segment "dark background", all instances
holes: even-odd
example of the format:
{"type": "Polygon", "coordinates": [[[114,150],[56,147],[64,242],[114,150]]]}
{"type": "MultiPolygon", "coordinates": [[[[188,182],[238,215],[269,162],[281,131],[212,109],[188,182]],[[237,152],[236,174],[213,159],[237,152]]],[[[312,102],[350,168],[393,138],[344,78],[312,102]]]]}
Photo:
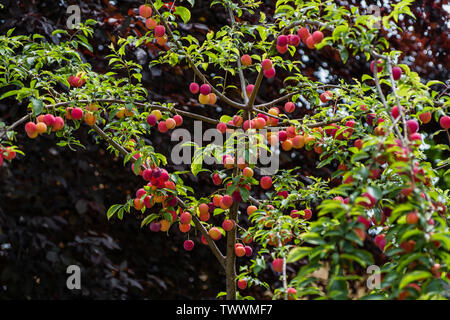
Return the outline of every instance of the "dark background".
{"type": "MultiPolygon", "coordinates": [[[[30,141],[20,129],[17,143],[26,155],[0,168],[0,299],[60,299],[77,298],[102,299],[212,299],[225,288],[224,276],[219,265],[210,251],[197,240],[195,250],[189,253],[182,249],[184,237],[174,226],[169,236],[163,233],[152,233],[146,228],[140,230],[140,221],[132,214],[121,220],[106,221],[106,210],[113,204],[125,202],[142,184],[142,180],[132,174],[129,167],[123,167],[122,161],[107,152],[104,144],[96,145],[87,128],[83,127],[75,134],[87,148],[76,152],[56,146],[57,139],[51,135],[30,141]],[[66,290],[66,267],[72,263],[82,267],[82,290],[66,290]]],[[[416,1],[412,8],[418,20],[414,21],[408,17],[399,22],[407,32],[392,36],[389,40],[393,47],[404,52],[401,63],[406,63],[426,81],[430,79],[447,80],[449,60],[447,55],[450,43],[447,28],[448,14],[441,6],[448,1],[416,1]]],[[[100,22],[91,43],[95,53],[81,52],[97,72],[107,72],[107,65],[104,56],[109,53],[107,46],[119,36],[138,35],[145,32],[141,24],[133,24],[133,10],[143,3],[135,1],[88,1],[81,3],[82,20],[91,18],[100,22]]],[[[65,27],[67,5],[80,3],[74,1],[3,1],[6,9],[0,10],[0,32],[4,35],[9,28],[16,27],[15,34],[41,33],[50,41],[58,41],[50,37],[52,30],[65,27]]],[[[161,48],[156,45],[130,50],[128,57],[144,65],[144,82],[153,100],[178,102],[188,108],[196,104],[186,86],[194,77],[187,68],[162,66],[149,70],[148,63],[161,48]]],[[[336,51],[329,47],[313,52],[301,45],[300,54],[310,57],[302,72],[314,79],[318,75],[314,73],[321,68],[329,71],[328,82],[336,82],[343,78],[348,81],[369,71],[368,64],[362,56],[352,58],[343,66],[336,51]]],[[[209,9],[208,1],[196,1],[196,7],[192,11],[192,23],[180,27],[183,32],[190,32],[202,40],[209,28],[214,30],[227,23],[227,16],[222,9],[209,9]]],[[[305,174],[327,176],[332,168],[314,169],[315,154],[302,150],[292,156],[283,154],[282,167],[293,167],[300,161],[305,164],[305,174]]],[[[0,102],[0,115],[5,122],[11,123],[26,111],[23,105],[7,100],[0,102]]],[[[206,195],[213,191],[208,174],[201,174],[196,178],[186,175],[186,183],[196,187],[197,194],[206,195]]],[[[279,73],[275,80],[264,82],[262,102],[277,97],[277,88],[281,87],[283,74],[279,73]]],[[[167,136],[152,134],[151,141],[157,151],[167,155],[172,145],[167,136]]],[[[271,298],[264,289],[256,288],[245,291],[259,299],[271,298]]],[[[276,277],[270,269],[262,274],[263,279],[278,287],[276,277]]],[[[217,110],[196,108],[197,112],[215,117],[217,110]]],[[[437,129],[436,122],[421,128],[430,133],[437,129]]],[[[265,1],[267,14],[273,13],[273,1],[265,1]]],[[[335,1],[341,4],[359,5],[359,1],[335,1]]],[[[442,143],[447,143],[442,133],[435,138],[442,143]]],[[[169,165],[167,169],[171,172],[182,168],[169,165]]],[[[185,118],[186,128],[193,124],[185,118]]]]}

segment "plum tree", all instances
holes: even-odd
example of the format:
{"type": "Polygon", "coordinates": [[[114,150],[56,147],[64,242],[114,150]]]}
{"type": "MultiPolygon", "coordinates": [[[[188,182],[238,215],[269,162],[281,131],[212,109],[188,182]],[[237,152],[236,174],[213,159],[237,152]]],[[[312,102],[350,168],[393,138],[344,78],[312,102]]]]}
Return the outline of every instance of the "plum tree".
{"type": "Polygon", "coordinates": [[[146,18],[145,24],[146,28],[152,30],[156,29],[155,28],[158,24],[156,20],[152,18],[148,18],[147,20],[146,18]]]}
{"type": "Polygon", "coordinates": [[[422,122],[422,123],[426,124],[430,122],[432,118],[431,112],[424,112],[419,114],[419,118],[422,122]]]}
{"type": "Polygon", "coordinates": [[[207,94],[211,93],[211,89],[210,85],[206,84],[202,84],[200,87],[200,93],[203,95],[209,95],[207,94]]]}
{"type": "Polygon", "coordinates": [[[276,74],[276,72],[275,68],[270,68],[272,69],[264,70],[264,73],[263,73],[265,77],[269,79],[273,78],[276,74]]]}
{"type": "Polygon", "coordinates": [[[222,234],[218,228],[214,227],[208,231],[209,238],[210,236],[211,238],[211,239],[216,241],[221,239],[222,235],[222,234]]]}
{"type": "MultiPolygon", "coordinates": [[[[449,147],[437,141],[448,132],[426,133],[420,123],[439,123],[443,131],[450,128],[448,93],[432,88],[437,82],[423,84],[414,69],[400,63],[401,52],[390,50],[387,42],[373,25],[373,18],[337,5],[326,7],[322,1],[278,1],[275,15],[269,18],[253,11],[256,1],[234,2],[226,0],[212,3],[213,7],[224,6],[230,24],[197,39],[180,25],[190,20],[189,9],[180,5],[173,11],[160,1],[147,1],[137,10],[150,32],[118,39],[110,48],[109,64],[113,70],[125,71],[125,78],[117,72],[97,73],[80,58],[79,47],[90,48],[85,36],[79,37],[59,29],[62,39],[59,44],[50,44],[33,37],[7,35],[8,41],[0,40],[0,52],[14,52],[0,61],[0,75],[7,91],[3,98],[29,101],[26,115],[10,125],[0,125],[2,169],[20,153],[14,144],[17,128],[24,127],[29,138],[53,132],[62,144],[73,148],[80,144],[74,133],[81,125],[107,144],[116,157],[123,156],[125,163],[131,163],[132,173],[143,178],[135,195],[122,204],[113,205],[107,212],[107,219],[122,218],[134,208],[150,232],[182,233],[184,250],[191,251],[197,238],[210,249],[225,273],[227,299],[241,298],[236,291],[261,284],[260,275],[269,263],[281,280],[267,285],[276,298],[293,299],[297,297],[343,299],[356,296],[349,290],[366,277],[363,271],[368,265],[380,264],[383,276],[381,289],[363,290],[365,298],[441,298],[446,279],[433,276],[445,267],[449,233],[446,221],[449,196],[439,185],[438,168],[448,166],[448,159],[435,164],[427,160],[427,140],[437,144],[436,150],[445,151],[449,147]],[[186,124],[183,117],[199,121],[225,140],[201,146],[184,140],[196,151],[186,166],[192,176],[206,175],[216,188],[212,194],[203,195],[183,182],[184,171],[170,172],[167,157],[157,151],[158,146],[150,142],[154,133],[168,138],[177,128],[186,124]],[[150,66],[176,66],[187,84],[176,93],[180,96],[194,94],[199,101],[182,107],[150,95],[142,83],[142,66],[126,59],[128,50],[156,43],[160,46],[150,66]],[[371,73],[351,82],[323,83],[305,73],[299,61],[312,51],[319,55],[324,47],[345,67],[351,55],[366,60],[371,73]],[[263,165],[264,153],[277,156],[282,168],[271,175],[263,165]],[[53,47],[58,59],[50,62],[42,53],[53,47]],[[404,294],[409,285],[417,282],[418,289],[414,296],[404,294]],[[315,164],[319,172],[307,171],[302,162],[315,164]],[[13,72],[9,66],[22,64],[27,72],[13,72]],[[316,276],[319,269],[327,274],[325,284],[316,276]],[[208,164],[202,160],[210,154],[218,163],[208,164]],[[236,269],[236,257],[253,257],[239,260],[236,269]],[[250,23],[257,16],[259,24],[250,23]]],[[[383,26],[395,28],[398,15],[408,13],[409,2],[392,8],[391,13],[383,16],[383,26]]],[[[93,22],[88,20],[74,32],[91,36],[93,22]]]]}
{"type": "Polygon", "coordinates": [[[286,102],[286,104],[284,106],[284,110],[288,113],[292,113],[295,109],[295,104],[292,102],[286,102]]]}
{"type": "Polygon", "coordinates": [[[240,246],[236,246],[235,249],[235,253],[237,257],[241,257],[245,256],[246,252],[245,249],[241,244],[240,246]]]}
{"type": "Polygon", "coordinates": [[[252,206],[248,206],[246,212],[247,210],[247,213],[249,216],[253,214],[256,210],[257,210],[259,209],[255,206],[251,205],[252,206]]]}
{"type": "MultiPolygon", "coordinates": [[[[377,72],[381,72],[383,69],[383,60],[379,59],[378,59],[376,63],[377,63],[377,72]]],[[[375,64],[375,60],[373,60],[370,65],[370,69],[372,73],[374,72],[375,64]]]]}
{"type": "Polygon", "coordinates": [[[239,289],[244,290],[247,288],[247,281],[244,279],[240,279],[239,281],[238,279],[237,285],[239,289]]]}
{"type": "Polygon", "coordinates": [[[76,107],[71,110],[71,119],[76,120],[81,120],[83,118],[84,112],[81,108],[76,107]]]}

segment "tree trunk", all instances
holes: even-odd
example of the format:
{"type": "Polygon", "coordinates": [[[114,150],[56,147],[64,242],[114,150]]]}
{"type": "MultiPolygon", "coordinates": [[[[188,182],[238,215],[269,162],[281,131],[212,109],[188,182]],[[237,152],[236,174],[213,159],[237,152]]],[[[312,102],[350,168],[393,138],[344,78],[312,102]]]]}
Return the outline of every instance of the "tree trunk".
{"type": "MultiPolygon", "coordinates": [[[[236,236],[236,232],[237,226],[227,233],[227,237],[226,260],[225,264],[226,280],[226,286],[227,300],[236,300],[236,259],[235,250],[236,236]]],[[[234,220],[237,224],[237,217],[238,203],[233,203],[230,213],[230,219],[234,220]]]]}

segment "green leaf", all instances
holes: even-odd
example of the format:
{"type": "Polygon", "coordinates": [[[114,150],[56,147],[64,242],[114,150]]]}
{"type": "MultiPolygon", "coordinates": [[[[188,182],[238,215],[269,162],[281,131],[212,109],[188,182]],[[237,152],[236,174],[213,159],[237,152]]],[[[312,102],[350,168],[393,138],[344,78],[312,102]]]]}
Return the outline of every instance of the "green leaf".
{"type": "Polygon", "coordinates": [[[181,6],[177,6],[175,12],[175,14],[178,14],[181,18],[185,24],[186,23],[190,21],[191,15],[190,11],[186,8],[181,6]]]}
{"type": "Polygon", "coordinates": [[[330,294],[328,294],[331,299],[340,300],[344,300],[348,299],[348,293],[347,282],[342,280],[334,280],[334,276],[329,283],[328,289],[329,293],[330,294]]]}
{"type": "Polygon", "coordinates": [[[142,165],[144,160],[143,157],[141,157],[137,159],[134,163],[133,168],[133,172],[135,175],[139,175],[139,173],[141,170],[141,165],[142,165]]]}
{"type": "Polygon", "coordinates": [[[403,288],[410,283],[415,281],[420,280],[426,279],[432,276],[430,272],[424,271],[415,271],[413,272],[408,274],[403,277],[400,283],[399,288],[401,289],[403,288]]]}
{"type": "Polygon", "coordinates": [[[197,176],[198,173],[205,170],[206,169],[202,169],[202,163],[196,163],[194,160],[191,165],[191,171],[194,176],[197,176]]]}
{"type": "Polygon", "coordinates": [[[141,82],[142,76],[142,74],[138,73],[134,73],[136,74],[133,74],[134,79],[135,78],[140,82],[141,82]]]}
{"type": "Polygon", "coordinates": [[[339,50],[340,55],[341,59],[344,64],[347,62],[349,55],[349,54],[348,50],[344,47],[343,48],[339,50]]]}
{"type": "Polygon", "coordinates": [[[339,25],[341,26],[337,26],[333,31],[333,32],[332,36],[334,41],[338,40],[339,36],[340,38],[341,33],[347,32],[349,27],[347,26],[349,25],[339,25]]]}
{"type": "Polygon", "coordinates": [[[107,214],[107,218],[108,220],[116,213],[119,208],[123,206],[124,205],[118,204],[116,204],[112,206],[108,209],[107,214]]]}
{"type": "Polygon", "coordinates": [[[141,228],[146,225],[150,223],[152,221],[158,218],[159,216],[156,214],[151,214],[149,215],[145,218],[143,220],[141,224],[141,228]]]}
{"type": "Polygon", "coordinates": [[[322,237],[318,234],[313,232],[309,232],[302,235],[302,239],[307,242],[316,245],[321,245],[325,244],[325,242],[322,237]]]}
{"type": "Polygon", "coordinates": [[[9,29],[7,32],[7,37],[10,37],[13,32],[14,32],[15,28],[11,28],[13,29],[9,29]]]}
{"type": "Polygon", "coordinates": [[[308,255],[312,248],[310,247],[296,247],[290,251],[287,257],[287,263],[291,263],[299,260],[303,258],[308,255]]]}
{"type": "Polygon", "coordinates": [[[239,188],[240,194],[243,201],[245,202],[249,199],[250,193],[251,192],[247,189],[243,187],[241,188],[239,188]]]}
{"type": "Polygon", "coordinates": [[[121,220],[123,219],[124,207],[120,208],[120,209],[117,214],[118,218],[121,220]]]}
{"type": "Polygon", "coordinates": [[[63,34],[67,35],[69,33],[65,30],[59,29],[55,30],[54,30],[51,35],[52,37],[56,35],[57,34],[63,34]]]}
{"type": "Polygon", "coordinates": [[[397,272],[402,272],[404,268],[408,267],[412,262],[416,260],[420,260],[421,258],[425,258],[425,255],[422,253],[414,253],[401,258],[399,261],[398,265],[396,268],[397,272]]]}
{"type": "Polygon", "coordinates": [[[404,213],[407,212],[413,211],[415,208],[412,204],[408,203],[403,203],[405,204],[396,205],[390,217],[389,216],[389,220],[391,223],[393,222],[400,216],[404,213]]]}
{"type": "Polygon", "coordinates": [[[346,259],[352,261],[354,261],[361,265],[361,266],[366,267],[367,265],[367,263],[363,260],[358,257],[358,256],[346,253],[344,253],[340,255],[341,260],[342,259],[346,259]]]}
{"type": "Polygon", "coordinates": [[[43,110],[43,104],[42,100],[37,99],[33,98],[31,98],[31,101],[34,115],[36,115],[36,116],[41,114],[43,110]]]}
{"type": "Polygon", "coordinates": [[[403,234],[400,239],[400,243],[401,242],[411,237],[419,234],[423,234],[424,233],[420,230],[416,229],[411,229],[413,230],[409,230],[404,233],[403,234]]]}
{"type": "Polygon", "coordinates": [[[351,162],[362,162],[360,161],[369,157],[369,154],[365,152],[359,152],[355,154],[354,154],[351,159],[351,162]]]}
{"type": "Polygon", "coordinates": [[[16,95],[21,91],[19,90],[11,90],[3,94],[0,98],[0,100],[4,99],[10,96],[16,95]]]}
{"type": "Polygon", "coordinates": [[[227,123],[232,120],[232,117],[227,115],[222,115],[224,116],[221,116],[219,121],[225,123],[227,123]]]}
{"type": "Polygon", "coordinates": [[[439,84],[442,85],[446,85],[442,82],[437,80],[434,80],[427,82],[426,86],[429,87],[433,85],[439,84]]]}
{"type": "Polygon", "coordinates": [[[431,236],[432,241],[433,240],[436,240],[443,244],[446,248],[448,250],[450,250],[450,238],[448,235],[440,233],[436,233],[431,236]]]}

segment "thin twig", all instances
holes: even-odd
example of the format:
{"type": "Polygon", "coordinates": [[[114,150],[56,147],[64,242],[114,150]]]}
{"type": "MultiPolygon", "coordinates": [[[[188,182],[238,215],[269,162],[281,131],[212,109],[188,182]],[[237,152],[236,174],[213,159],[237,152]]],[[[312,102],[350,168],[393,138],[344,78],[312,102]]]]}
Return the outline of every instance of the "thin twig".
{"type": "Polygon", "coordinates": [[[251,196],[249,196],[249,199],[250,201],[258,206],[261,206],[262,204],[263,203],[259,200],[258,200],[251,196]]]}
{"type": "MultiPolygon", "coordinates": [[[[386,100],[381,88],[378,76],[378,68],[377,63],[378,59],[378,55],[379,54],[375,55],[377,53],[373,52],[372,55],[375,57],[375,61],[373,71],[374,78],[376,87],[383,105],[387,111],[388,115],[390,118],[393,124],[395,120],[392,115],[389,111],[389,108],[386,100]]],[[[404,140],[397,126],[393,126],[394,130],[396,131],[397,135],[402,142],[404,144],[404,140]]],[[[399,109],[401,109],[401,106],[398,106],[399,109]]]]}
{"type": "Polygon", "coordinates": [[[391,57],[387,57],[387,61],[386,59],[388,70],[389,76],[395,100],[397,104],[398,110],[399,113],[403,124],[404,134],[404,138],[407,143],[408,140],[408,135],[406,121],[405,116],[402,109],[399,98],[397,94],[397,90],[395,81],[393,77],[392,66],[392,62],[390,58],[391,57]]]}
{"type": "MultiPolygon", "coordinates": [[[[244,76],[240,59],[238,56],[237,61],[238,73],[240,81],[241,88],[245,104],[247,104],[249,99],[246,91],[245,79],[244,76]]],[[[236,24],[236,21],[232,10],[231,7],[228,6],[228,11],[230,18],[232,27],[234,28],[236,24]]],[[[234,32],[232,35],[233,38],[234,34],[234,32]]]]}

